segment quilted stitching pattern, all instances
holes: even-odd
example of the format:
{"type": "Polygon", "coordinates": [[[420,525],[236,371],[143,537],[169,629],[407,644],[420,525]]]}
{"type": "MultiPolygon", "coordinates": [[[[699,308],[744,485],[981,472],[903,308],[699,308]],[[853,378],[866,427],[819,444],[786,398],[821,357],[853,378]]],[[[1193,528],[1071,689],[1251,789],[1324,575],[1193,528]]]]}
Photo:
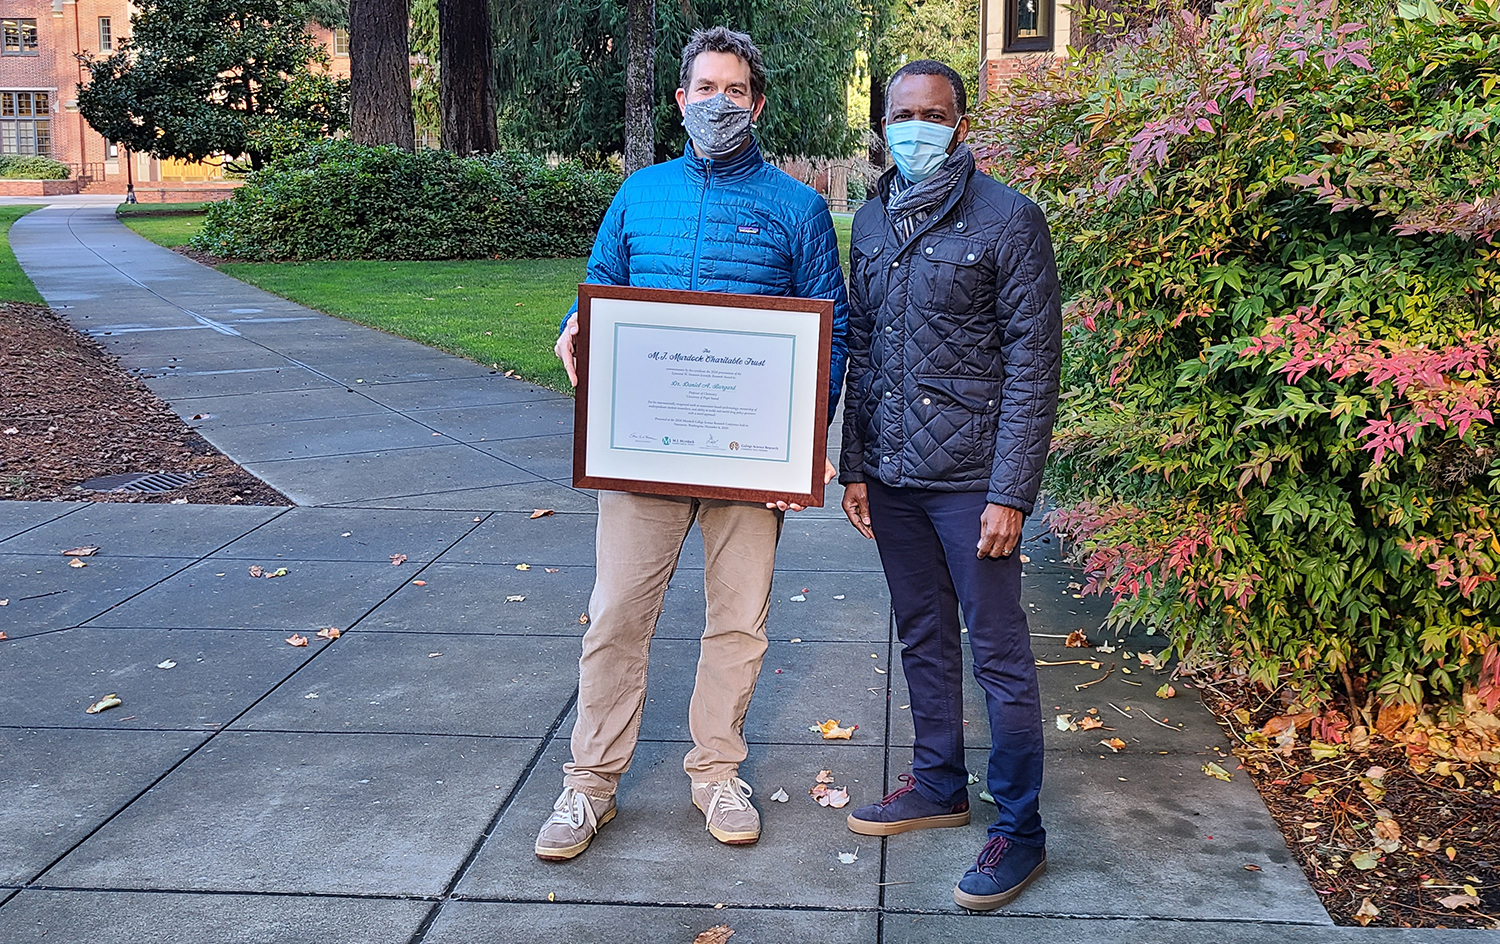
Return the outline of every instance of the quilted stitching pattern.
{"type": "Polygon", "coordinates": [[[641,287],[831,299],[835,302],[828,412],[831,421],[843,383],[847,353],[848,304],[836,237],[827,205],[815,191],[765,162],[755,142],[745,153],[726,161],[708,161],[687,151],[684,157],[638,170],[624,182],[601,223],[588,263],[586,282],[641,287]]]}
{"type": "Polygon", "coordinates": [[[1031,513],[1036,500],[1056,414],[1060,376],[1061,310],[1057,272],[1045,216],[1034,203],[988,176],[976,173],[908,240],[901,242],[880,200],[868,202],[854,217],[850,296],[849,385],[840,480],[849,484],[872,476],[889,485],[959,491],[986,489],[988,501],[1031,513]]]}

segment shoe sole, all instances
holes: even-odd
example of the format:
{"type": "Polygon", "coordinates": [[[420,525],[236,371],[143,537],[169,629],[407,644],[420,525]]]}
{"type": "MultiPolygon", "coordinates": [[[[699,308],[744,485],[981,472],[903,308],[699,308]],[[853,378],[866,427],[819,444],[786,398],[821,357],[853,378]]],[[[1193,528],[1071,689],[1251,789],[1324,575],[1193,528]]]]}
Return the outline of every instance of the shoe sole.
{"type": "Polygon", "coordinates": [[[961,813],[945,814],[886,823],[856,819],[853,814],[849,814],[846,821],[849,829],[856,834],[871,836],[890,836],[909,831],[934,828],[962,827],[970,824],[970,813],[966,811],[961,813]]]}
{"type": "MultiPolygon", "coordinates": [[[[711,835],[719,842],[730,845],[747,845],[756,843],[760,836],[760,831],[748,832],[733,832],[720,829],[709,824],[707,828],[711,835]]],[[[694,805],[702,814],[702,810],[694,800],[694,805]]]]}
{"type": "Polygon", "coordinates": [[[988,911],[1004,906],[1014,900],[1039,876],[1045,871],[1047,863],[1045,857],[1026,878],[1016,886],[998,894],[986,896],[978,896],[965,893],[956,884],[953,891],[953,898],[956,904],[966,909],[974,911],[988,911]]]}
{"type": "Polygon", "coordinates": [[[581,842],[571,846],[563,847],[544,847],[539,844],[535,846],[536,857],[545,861],[565,861],[577,856],[587,849],[599,829],[610,822],[616,816],[616,809],[612,809],[599,819],[596,830],[581,842]]]}

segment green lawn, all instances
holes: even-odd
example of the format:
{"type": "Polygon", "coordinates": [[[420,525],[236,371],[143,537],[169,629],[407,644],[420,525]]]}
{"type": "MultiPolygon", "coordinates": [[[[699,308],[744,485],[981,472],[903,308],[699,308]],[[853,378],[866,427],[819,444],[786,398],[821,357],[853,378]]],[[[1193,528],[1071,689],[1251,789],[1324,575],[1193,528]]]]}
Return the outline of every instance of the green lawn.
{"type": "Polygon", "coordinates": [[[0,301],[16,301],[42,304],[43,300],[36,290],[31,281],[18,264],[11,249],[8,236],[10,228],[15,221],[33,210],[40,209],[37,205],[0,206],[0,301]]]}
{"type": "Polygon", "coordinates": [[[202,227],[204,216],[201,212],[185,214],[167,215],[136,215],[119,212],[120,220],[131,229],[155,243],[170,248],[185,245],[202,227]]]}
{"type": "MultiPolygon", "coordinates": [[[[563,392],[572,390],[552,350],[559,322],[571,304],[585,269],[584,259],[566,260],[409,262],[351,261],[295,263],[227,263],[219,267],[225,273],[308,307],[432,346],[476,361],[516,371],[522,377],[563,392]]],[[[121,213],[121,221],[137,233],[165,247],[184,245],[202,224],[203,214],[155,216],[121,213]]],[[[843,260],[847,260],[851,215],[833,217],[843,260]]]]}
{"type": "Polygon", "coordinates": [[[552,351],[560,321],[572,303],[585,269],[584,259],[501,261],[486,260],[429,262],[344,261],[299,263],[229,263],[219,267],[226,273],[272,293],[327,313],[404,337],[480,362],[514,370],[521,376],[559,391],[571,391],[566,375],[552,351]]]}

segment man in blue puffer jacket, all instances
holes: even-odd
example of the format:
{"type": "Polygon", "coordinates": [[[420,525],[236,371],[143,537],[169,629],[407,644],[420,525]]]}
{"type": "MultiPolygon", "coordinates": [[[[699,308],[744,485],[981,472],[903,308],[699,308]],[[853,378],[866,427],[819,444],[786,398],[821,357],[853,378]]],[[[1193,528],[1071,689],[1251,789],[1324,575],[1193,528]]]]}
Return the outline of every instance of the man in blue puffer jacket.
{"type": "MultiPolygon", "coordinates": [[[[535,854],[546,861],[578,856],[615,813],[615,792],[632,759],[644,704],[649,643],[688,530],[696,520],[704,539],[706,622],[688,718],[694,745],[684,760],[693,798],[712,837],[729,844],[753,843],[760,836],[760,816],[750,801],[751,787],[737,775],[748,749],[741,729],[767,646],[765,628],[776,545],[787,506],[600,491],[596,541],[597,577],[589,605],[590,626],[584,637],[571,763],[564,765],[564,789],[536,839],[535,854]]],[[[760,54],[747,35],[717,28],[695,32],[683,52],[677,101],[691,140],[684,158],[642,169],[625,181],[605,216],[588,262],[587,282],[641,287],[833,299],[835,306],[828,416],[832,417],[842,385],[846,355],[847,298],[828,206],[814,191],[765,162],[750,131],[765,102],[765,71],[760,54]]],[[[575,385],[576,314],[569,312],[556,348],[575,385]]]]}

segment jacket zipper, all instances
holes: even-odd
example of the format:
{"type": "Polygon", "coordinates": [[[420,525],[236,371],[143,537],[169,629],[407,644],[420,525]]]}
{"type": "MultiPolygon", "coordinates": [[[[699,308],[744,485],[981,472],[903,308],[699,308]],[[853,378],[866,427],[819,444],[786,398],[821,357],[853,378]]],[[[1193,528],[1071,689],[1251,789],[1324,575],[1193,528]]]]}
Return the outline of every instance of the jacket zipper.
{"type": "Polygon", "coordinates": [[[713,164],[712,159],[705,159],[706,168],[705,175],[705,180],[700,201],[700,208],[690,282],[690,290],[698,290],[699,270],[703,240],[704,219],[706,211],[706,204],[707,194],[712,182],[713,164]]]}

